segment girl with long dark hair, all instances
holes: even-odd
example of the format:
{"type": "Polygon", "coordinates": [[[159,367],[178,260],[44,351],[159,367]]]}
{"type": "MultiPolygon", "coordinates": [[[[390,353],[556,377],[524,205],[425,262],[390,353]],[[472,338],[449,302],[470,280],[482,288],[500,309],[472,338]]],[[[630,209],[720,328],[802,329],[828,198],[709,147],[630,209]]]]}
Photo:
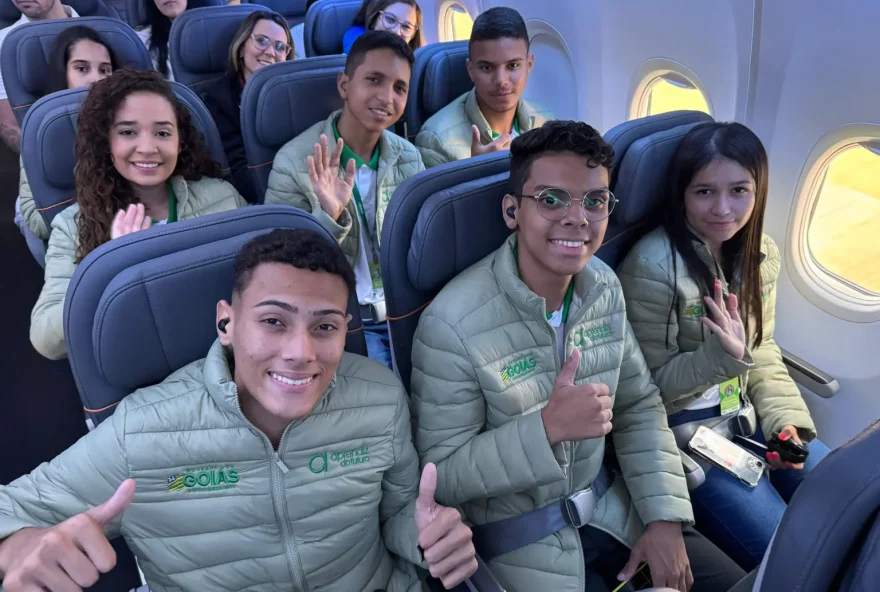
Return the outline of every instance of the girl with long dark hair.
{"type": "Polygon", "coordinates": [[[777,281],[781,265],[780,253],[773,240],[762,232],[768,191],[768,159],[762,143],[754,133],[739,123],[709,123],[696,126],[682,139],[672,159],[669,172],[669,187],[662,226],[639,240],[618,270],[626,299],[626,312],[666,404],[670,426],[682,448],[701,424],[732,438],[737,434],[762,442],[774,436],[804,445],[810,453],[805,464],[784,463],[777,453],[766,454],[772,472],[751,489],[720,469],[709,469],[705,483],[691,492],[698,527],[746,570],[752,570],[761,560],[791,496],[808,471],[830,452],[816,437],[816,429],[805,402],[785,366],[774,338],[777,281]]]}
{"type": "Polygon", "coordinates": [[[171,26],[174,20],[182,14],[187,8],[187,0],[146,0],[148,20],[148,26],[135,31],[149,51],[155,69],[161,73],[167,80],[173,80],[173,74],[170,63],[168,46],[171,26]]]}

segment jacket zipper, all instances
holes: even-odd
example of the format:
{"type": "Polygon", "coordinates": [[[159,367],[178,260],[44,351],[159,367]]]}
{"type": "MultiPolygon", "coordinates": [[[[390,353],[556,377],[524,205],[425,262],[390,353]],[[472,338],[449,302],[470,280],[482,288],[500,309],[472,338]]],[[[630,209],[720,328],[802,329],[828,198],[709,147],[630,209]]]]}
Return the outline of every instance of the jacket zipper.
{"type": "Polygon", "coordinates": [[[309,592],[309,588],[304,576],[298,552],[293,541],[289,523],[284,492],[284,476],[289,470],[283,462],[280,451],[284,449],[284,442],[292,424],[288,425],[282,433],[278,450],[274,449],[268,437],[251,423],[249,419],[243,413],[238,395],[237,386],[233,383],[237,409],[250,428],[260,435],[268,449],[272,451],[270,462],[273,502],[279,519],[288,565],[298,589],[303,592],[309,592]]]}

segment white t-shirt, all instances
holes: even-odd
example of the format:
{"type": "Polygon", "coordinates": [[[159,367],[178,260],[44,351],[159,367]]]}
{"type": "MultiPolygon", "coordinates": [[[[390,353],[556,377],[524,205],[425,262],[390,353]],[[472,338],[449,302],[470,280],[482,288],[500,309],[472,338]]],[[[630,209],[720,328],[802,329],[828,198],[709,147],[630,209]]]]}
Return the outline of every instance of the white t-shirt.
{"type": "Polygon", "coordinates": [[[716,384],[706,390],[700,398],[696,399],[686,407],[689,410],[698,410],[710,408],[720,405],[721,400],[720,391],[720,385],[716,384]]]}
{"type": "Polygon", "coordinates": [[[293,59],[301,59],[306,57],[305,53],[304,38],[304,24],[302,23],[291,28],[291,35],[294,46],[294,50],[293,59]]]}
{"type": "MultiPolygon", "coordinates": [[[[158,56],[151,52],[150,51],[151,34],[152,32],[151,26],[147,26],[135,31],[137,35],[144,44],[150,54],[151,59],[153,63],[153,67],[158,71],[158,56]]],[[[170,52],[166,63],[168,74],[167,80],[174,81],[170,58],[170,52]]]]}
{"type": "MultiPolygon", "coordinates": [[[[22,15],[20,19],[11,25],[3,29],[0,29],[0,49],[2,49],[2,45],[10,31],[26,23],[31,22],[25,15],[22,15]]],[[[0,75],[0,100],[8,100],[8,96],[6,90],[4,81],[2,79],[2,75],[0,75]]],[[[69,18],[75,18],[80,17],[71,6],[62,5],[62,7],[67,14],[69,18]]]]}
{"type": "MultiPolygon", "coordinates": [[[[368,243],[367,233],[363,230],[368,227],[374,237],[376,233],[376,226],[375,219],[371,222],[362,218],[358,213],[359,222],[361,226],[359,257],[354,269],[356,280],[356,290],[359,303],[363,304],[384,301],[384,291],[374,293],[370,271],[369,262],[372,255],[372,246],[368,243]]],[[[377,171],[364,164],[357,169],[355,177],[355,183],[360,195],[365,213],[376,211],[376,197],[377,171]]]]}

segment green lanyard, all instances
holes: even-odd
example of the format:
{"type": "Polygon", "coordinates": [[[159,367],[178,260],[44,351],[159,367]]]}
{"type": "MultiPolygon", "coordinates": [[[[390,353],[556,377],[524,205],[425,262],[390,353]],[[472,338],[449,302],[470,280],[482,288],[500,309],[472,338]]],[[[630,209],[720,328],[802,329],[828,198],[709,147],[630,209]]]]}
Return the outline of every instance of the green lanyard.
{"type": "MultiPolygon", "coordinates": [[[[518,120],[515,116],[513,123],[513,131],[514,131],[516,135],[520,135],[520,129],[518,121],[518,120]]],[[[501,136],[493,130],[490,130],[493,139],[496,139],[501,136]]]]}
{"type": "MultiPolygon", "coordinates": [[[[169,197],[168,212],[168,216],[165,223],[173,223],[177,221],[177,199],[170,180],[167,183],[167,188],[169,197]]],[[[157,224],[157,221],[153,220],[150,226],[157,224]]]]}
{"type": "MultiPolygon", "coordinates": [[[[573,296],[574,286],[574,276],[570,281],[563,299],[561,321],[561,325],[564,326],[567,321],[570,307],[573,296]]],[[[514,259],[517,266],[517,272],[519,275],[518,268],[518,249],[517,245],[514,245],[513,250],[514,259]]],[[[548,322],[552,317],[554,312],[546,312],[545,315],[548,322]]]]}

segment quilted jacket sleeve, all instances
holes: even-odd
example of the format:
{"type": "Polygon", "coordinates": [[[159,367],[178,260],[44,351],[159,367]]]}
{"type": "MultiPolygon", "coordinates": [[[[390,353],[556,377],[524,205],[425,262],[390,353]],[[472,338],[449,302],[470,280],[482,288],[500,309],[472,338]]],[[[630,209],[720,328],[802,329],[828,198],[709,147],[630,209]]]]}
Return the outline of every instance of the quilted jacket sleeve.
{"type": "Polygon", "coordinates": [[[50,230],[42,216],[37,209],[22,161],[21,163],[19,183],[20,209],[21,213],[28,228],[35,236],[44,241],[48,240],[50,234],[50,230]]]}
{"type": "MultiPolygon", "coordinates": [[[[129,475],[124,446],[125,411],[123,402],[113,415],[50,462],[42,464],[29,474],[21,477],[6,486],[0,486],[0,541],[24,528],[53,526],[106,501],[129,475]]],[[[120,535],[121,517],[104,527],[109,539],[120,535]]]]}
{"type": "Polygon", "coordinates": [[[724,351],[718,338],[713,333],[695,350],[683,353],[678,347],[678,314],[676,310],[671,310],[675,293],[674,282],[660,265],[631,253],[622,264],[617,273],[624,292],[627,316],[655,381],[665,401],[673,402],[683,397],[706,390],[713,385],[742,374],[752,366],[752,359],[749,352],[739,361],[724,351]]]}
{"type": "Polygon", "coordinates": [[[401,386],[394,422],[393,433],[394,465],[384,474],[382,485],[383,493],[379,509],[380,520],[385,544],[390,551],[413,564],[421,565],[422,561],[418,548],[418,533],[414,518],[414,511],[420,478],[419,469],[419,460],[413,444],[409,410],[405,392],[401,386]]]}
{"type": "Polygon", "coordinates": [[[776,280],[778,276],[780,256],[777,246],[768,239],[764,241],[767,252],[767,262],[761,267],[770,267],[773,271],[773,276],[766,279],[770,285],[764,305],[763,336],[761,345],[753,351],[754,365],[748,376],[747,392],[755,407],[764,435],[769,438],[771,434],[777,433],[788,424],[798,428],[799,435],[805,442],[816,438],[816,429],[808,409],[798,388],[790,376],[782,358],[781,351],[774,339],[776,292],[776,280]]]}
{"type": "Polygon", "coordinates": [[[34,347],[41,355],[54,360],[66,358],[66,347],[63,329],[63,312],[65,295],[70,281],[76,269],[76,225],[74,216],[68,209],[54,217],[45,260],[44,285],[31,315],[30,340],[34,347]]]}
{"type": "Polygon", "coordinates": [[[442,143],[436,133],[429,130],[423,130],[417,134],[414,143],[420,152],[426,168],[430,168],[450,161],[451,160],[442,145],[442,143]]]}
{"type": "Polygon", "coordinates": [[[297,171],[297,165],[289,153],[289,149],[282,148],[278,153],[275,158],[268,182],[268,187],[265,197],[264,203],[273,204],[290,205],[312,214],[320,224],[332,234],[340,244],[345,239],[352,227],[352,219],[349,211],[345,209],[338,220],[334,220],[325,212],[321,209],[318,199],[311,186],[307,171],[297,171]]]}
{"type": "Polygon", "coordinates": [[[657,386],[652,382],[650,373],[631,328],[627,325],[624,353],[613,411],[614,417],[612,434],[616,453],[626,484],[639,515],[645,524],[662,521],[693,523],[694,518],[680,457],[674,437],[667,424],[667,417],[657,386]]]}
{"type": "Polygon", "coordinates": [[[412,356],[413,366],[411,385],[413,408],[417,422],[416,443],[423,464],[432,461],[438,468],[437,501],[453,507],[474,500],[507,495],[545,485],[563,479],[565,475],[548,441],[540,412],[535,412],[517,417],[495,429],[486,431],[484,396],[463,342],[448,323],[427,311],[421,318],[415,337],[412,356]]]}

